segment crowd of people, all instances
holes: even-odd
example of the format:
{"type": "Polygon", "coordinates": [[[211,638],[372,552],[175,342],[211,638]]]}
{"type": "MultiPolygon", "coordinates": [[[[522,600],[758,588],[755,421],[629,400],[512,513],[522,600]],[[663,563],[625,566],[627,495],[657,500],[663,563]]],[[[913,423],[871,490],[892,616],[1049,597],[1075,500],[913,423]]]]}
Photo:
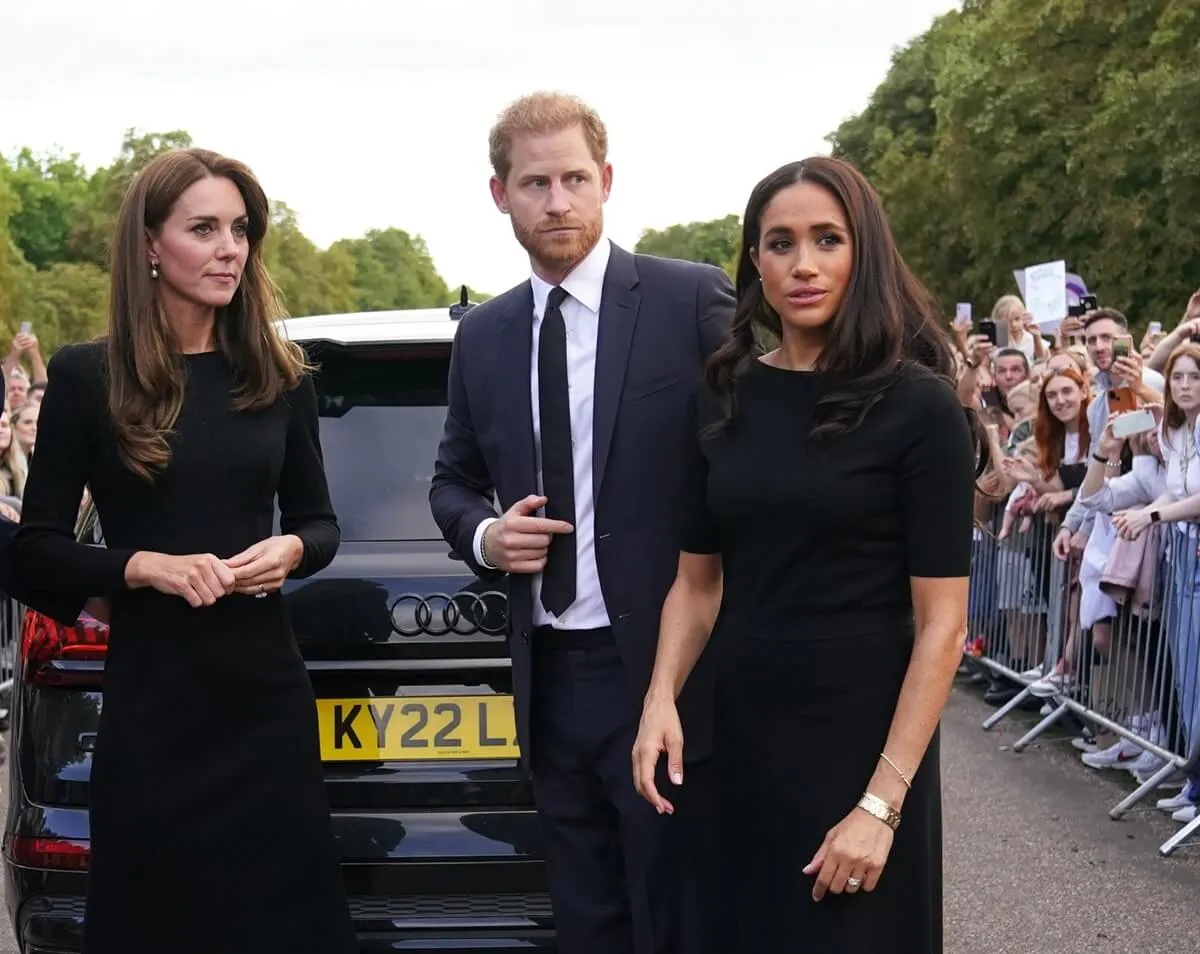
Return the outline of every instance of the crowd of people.
{"type": "MultiPolygon", "coordinates": [[[[1091,661],[1125,651],[1130,618],[1149,624],[1154,650],[1133,653],[1160,692],[1127,691],[1110,720],[1129,730],[1106,748],[1081,725],[1084,761],[1178,788],[1158,804],[1186,823],[1200,801],[1200,771],[1167,772],[1200,736],[1195,596],[1200,492],[1200,291],[1169,334],[1154,326],[1135,347],[1125,315],[1110,308],[1076,308],[1052,330],[1038,327],[1018,297],[1001,298],[986,325],[956,320],[948,339],[935,302],[901,259],[876,191],[849,163],[817,156],[766,174],[747,201],[735,284],[716,267],[631,254],[606,238],[602,213],[614,179],[601,118],[576,98],[538,92],[509,105],[489,134],[492,200],[529,256],[529,277],[463,316],[450,362],[447,417],[430,487],[430,508],[448,544],[481,579],[507,573],[514,709],[542,826],[559,946],[572,954],[795,950],[796,937],[828,954],[882,948],[905,954],[943,950],[939,721],[967,635],[966,654],[1007,660],[988,685],[987,700],[1080,698],[1095,703],[1091,661]]],[[[70,624],[84,606],[112,625],[115,644],[156,648],[110,660],[90,788],[91,864],[85,926],[89,951],[207,951],[236,937],[238,952],[355,950],[320,762],[313,692],[278,597],[285,579],[323,570],[341,543],[321,459],[315,392],[300,351],[281,337],[261,247],[270,220],[265,191],[241,162],[191,148],[157,157],[130,185],[114,236],[113,304],[107,341],[61,348],[47,370],[31,328],[20,329],[5,367],[7,409],[0,432],[0,507],[21,526],[8,553],[17,582],[58,604],[44,612],[70,624]],[[96,549],[75,540],[76,507],[84,493],[93,498],[109,545],[96,549]],[[253,895],[256,910],[231,927],[209,916],[253,895]],[[180,737],[211,743],[172,760],[180,737]],[[231,869],[229,858],[249,840],[260,850],[231,869]],[[125,837],[149,829],[173,832],[170,842],[125,837]],[[144,871],[156,873],[141,893],[127,888],[144,871]],[[45,440],[30,471],[39,415],[45,440]],[[264,517],[278,501],[281,533],[264,517]]]]}
{"type": "Polygon", "coordinates": [[[1197,454],[1197,418],[1200,413],[1200,292],[1195,293],[1172,331],[1155,322],[1135,341],[1127,317],[1116,309],[1077,307],[1049,333],[1038,326],[1020,298],[1010,295],[997,300],[986,327],[957,321],[952,325],[958,350],[960,398],[987,423],[992,462],[978,483],[967,656],[1002,660],[1007,673],[966,663],[963,671],[986,684],[985,700],[996,707],[1016,703],[1049,715],[1056,703],[1068,698],[1129,731],[1102,745],[1095,724],[1080,718],[1074,743],[1092,769],[1128,771],[1140,782],[1172,790],[1156,804],[1184,824],[1195,821],[1200,794],[1200,698],[1200,622],[1195,613],[1200,511],[1200,461],[1197,454]],[[1174,754],[1188,763],[1182,771],[1171,772],[1162,754],[1174,754]],[[1107,666],[1111,673],[1103,680],[1095,670],[1107,666]]]}
{"type": "Polygon", "coordinates": [[[0,412],[0,513],[12,520],[18,520],[31,456],[36,442],[38,417],[46,382],[46,367],[36,335],[30,330],[23,330],[13,337],[9,353],[2,363],[3,378],[6,384],[5,402],[0,412]]]}

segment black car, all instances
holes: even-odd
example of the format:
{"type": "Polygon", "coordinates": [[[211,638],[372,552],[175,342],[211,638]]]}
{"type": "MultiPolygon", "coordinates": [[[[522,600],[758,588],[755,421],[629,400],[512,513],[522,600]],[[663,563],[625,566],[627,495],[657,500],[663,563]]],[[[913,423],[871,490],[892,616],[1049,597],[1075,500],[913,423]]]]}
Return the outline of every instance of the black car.
{"type": "MultiPolygon", "coordinates": [[[[283,326],[319,366],[316,377],[326,469],[343,536],[338,556],[326,572],[285,586],[285,597],[318,701],[322,755],[336,836],[361,952],[556,950],[546,875],[530,780],[517,762],[510,663],[505,638],[507,596],[503,580],[479,580],[443,541],[429,513],[427,493],[445,414],[448,360],[457,322],[451,309],[289,319],[283,326]]],[[[71,629],[28,611],[20,633],[11,711],[11,794],[3,847],[9,914],[24,954],[80,951],[89,853],[88,778],[103,695],[107,627],[85,616],[71,629]]],[[[103,546],[94,511],[83,509],[79,538],[103,546]]],[[[170,831],[146,831],[145,838],[170,839],[170,831]]]]}

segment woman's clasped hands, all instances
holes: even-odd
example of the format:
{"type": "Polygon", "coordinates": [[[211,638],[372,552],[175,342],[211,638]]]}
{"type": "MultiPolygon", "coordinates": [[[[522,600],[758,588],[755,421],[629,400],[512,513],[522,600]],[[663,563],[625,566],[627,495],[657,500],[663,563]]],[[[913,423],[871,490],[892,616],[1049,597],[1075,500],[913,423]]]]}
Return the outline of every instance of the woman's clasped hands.
{"type": "Polygon", "coordinates": [[[220,598],[234,593],[259,597],[264,596],[279,589],[287,577],[299,564],[303,556],[303,543],[295,534],[267,538],[231,557],[222,559],[211,554],[172,555],[147,551],[136,552],[126,566],[126,582],[133,588],[149,587],[166,594],[182,597],[194,608],[213,605],[220,598]]]}

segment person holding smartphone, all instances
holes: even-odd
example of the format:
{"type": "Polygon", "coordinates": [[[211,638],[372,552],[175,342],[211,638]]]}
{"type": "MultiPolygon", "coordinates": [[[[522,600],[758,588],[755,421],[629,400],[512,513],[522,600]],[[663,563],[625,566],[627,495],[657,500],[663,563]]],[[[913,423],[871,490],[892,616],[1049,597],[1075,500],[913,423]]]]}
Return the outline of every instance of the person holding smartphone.
{"type": "Polygon", "coordinates": [[[1171,356],[1180,345],[1194,341],[1200,341],[1200,288],[1189,299],[1180,322],[1170,333],[1160,337],[1146,365],[1159,373],[1164,371],[1171,356]]]}
{"type": "Polygon", "coordinates": [[[7,393],[9,410],[13,411],[26,402],[28,392],[31,387],[45,384],[47,377],[46,363],[40,352],[40,344],[34,332],[32,322],[26,321],[21,323],[18,333],[14,337],[10,347],[10,351],[0,367],[9,386],[7,393]],[[30,365],[27,373],[23,363],[26,359],[30,365]]]}
{"type": "MultiPolygon", "coordinates": [[[[1098,452],[1098,444],[1112,410],[1136,410],[1138,399],[1151,404],[1159,400],[1165,386],[1163,376],[1155,370],[1144,366],[1140,355],[1123,342],[1129,341],[1129,322],[1125,315],[1113,308],[1100,308],[1088,314],[1084,321],[1085,342],[1089,357],[1097,370],[1096,382],[1099,392],[1088,407],[1088,430],[1091,437],[1089,456],[1098,452]]],[[[1082,555],[1094,522],[1095,513],[1081,505],[1078,498],[1068,511],[1053,544],[1053,553],[1057,559],[1065,561],[1073,554],[1082,555]]]]}

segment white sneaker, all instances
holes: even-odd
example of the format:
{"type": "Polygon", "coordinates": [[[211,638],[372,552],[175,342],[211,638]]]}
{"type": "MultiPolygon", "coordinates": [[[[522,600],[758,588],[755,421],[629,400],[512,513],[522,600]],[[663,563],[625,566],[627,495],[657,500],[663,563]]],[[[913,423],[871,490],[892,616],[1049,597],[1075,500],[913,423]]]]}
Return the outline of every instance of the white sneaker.
{"type": "Polygon", "coordinates": [[[1172,818],[1175,821],[1182,824],[1187,824],[1193,822],[1197,817],[1198,810],[1196,804],[1183,808],[1173,813],[1172,818]]]}
{"type": "Polygon", "coordinates": [[[1121,766],[1144,782],[1163,768],[1167,764],[1160,757],[1149,751],[1143,750],[1136,759],[1121,766]]]}
{"type": "Polygon", "coordinates": [[[1077,685],[1077,681],[1073,676],[1063,673],[1053,672],[1032,683],[1029,687],[1031,694],[1038,698],[1048,698],[1071,693],[1077,685]]]}
{"type": "Polygon", "coordinates": [[[1198,800],[1195,796],[1200,796],[1193,786],[1190,785],[1174,796],[1158,800],[1156,806],[1159,810],[1169,813],[1173,813],[1181,809],[1194,806],[1198,800]]]}
{"type": "Polygon", "coordinates": [[[1093,741],[1089,741],[1087,738],[1081,737],[1075,737],[1070,740],[1070,744],[1076,749],[1081,752],[1088,753],[1094,753],[1098,751],[1098,745],[1093,741]]]}
{"type": "Polygon", "coordinates": [[[1122,738],[1107,749],[1083,754],[1081,759],[1085,765],[1095,769],[1124,769],[1140,757],[1145,751],[1139,746],[1122,738]]]}
{"type": "Polygon", "coordinates": [[[1030,682],[1040,679],[1043,675],[1043,668],[1039,666],[1027,670],[1020,675],[1020,678],[1025,681],[1030,682]]]}

